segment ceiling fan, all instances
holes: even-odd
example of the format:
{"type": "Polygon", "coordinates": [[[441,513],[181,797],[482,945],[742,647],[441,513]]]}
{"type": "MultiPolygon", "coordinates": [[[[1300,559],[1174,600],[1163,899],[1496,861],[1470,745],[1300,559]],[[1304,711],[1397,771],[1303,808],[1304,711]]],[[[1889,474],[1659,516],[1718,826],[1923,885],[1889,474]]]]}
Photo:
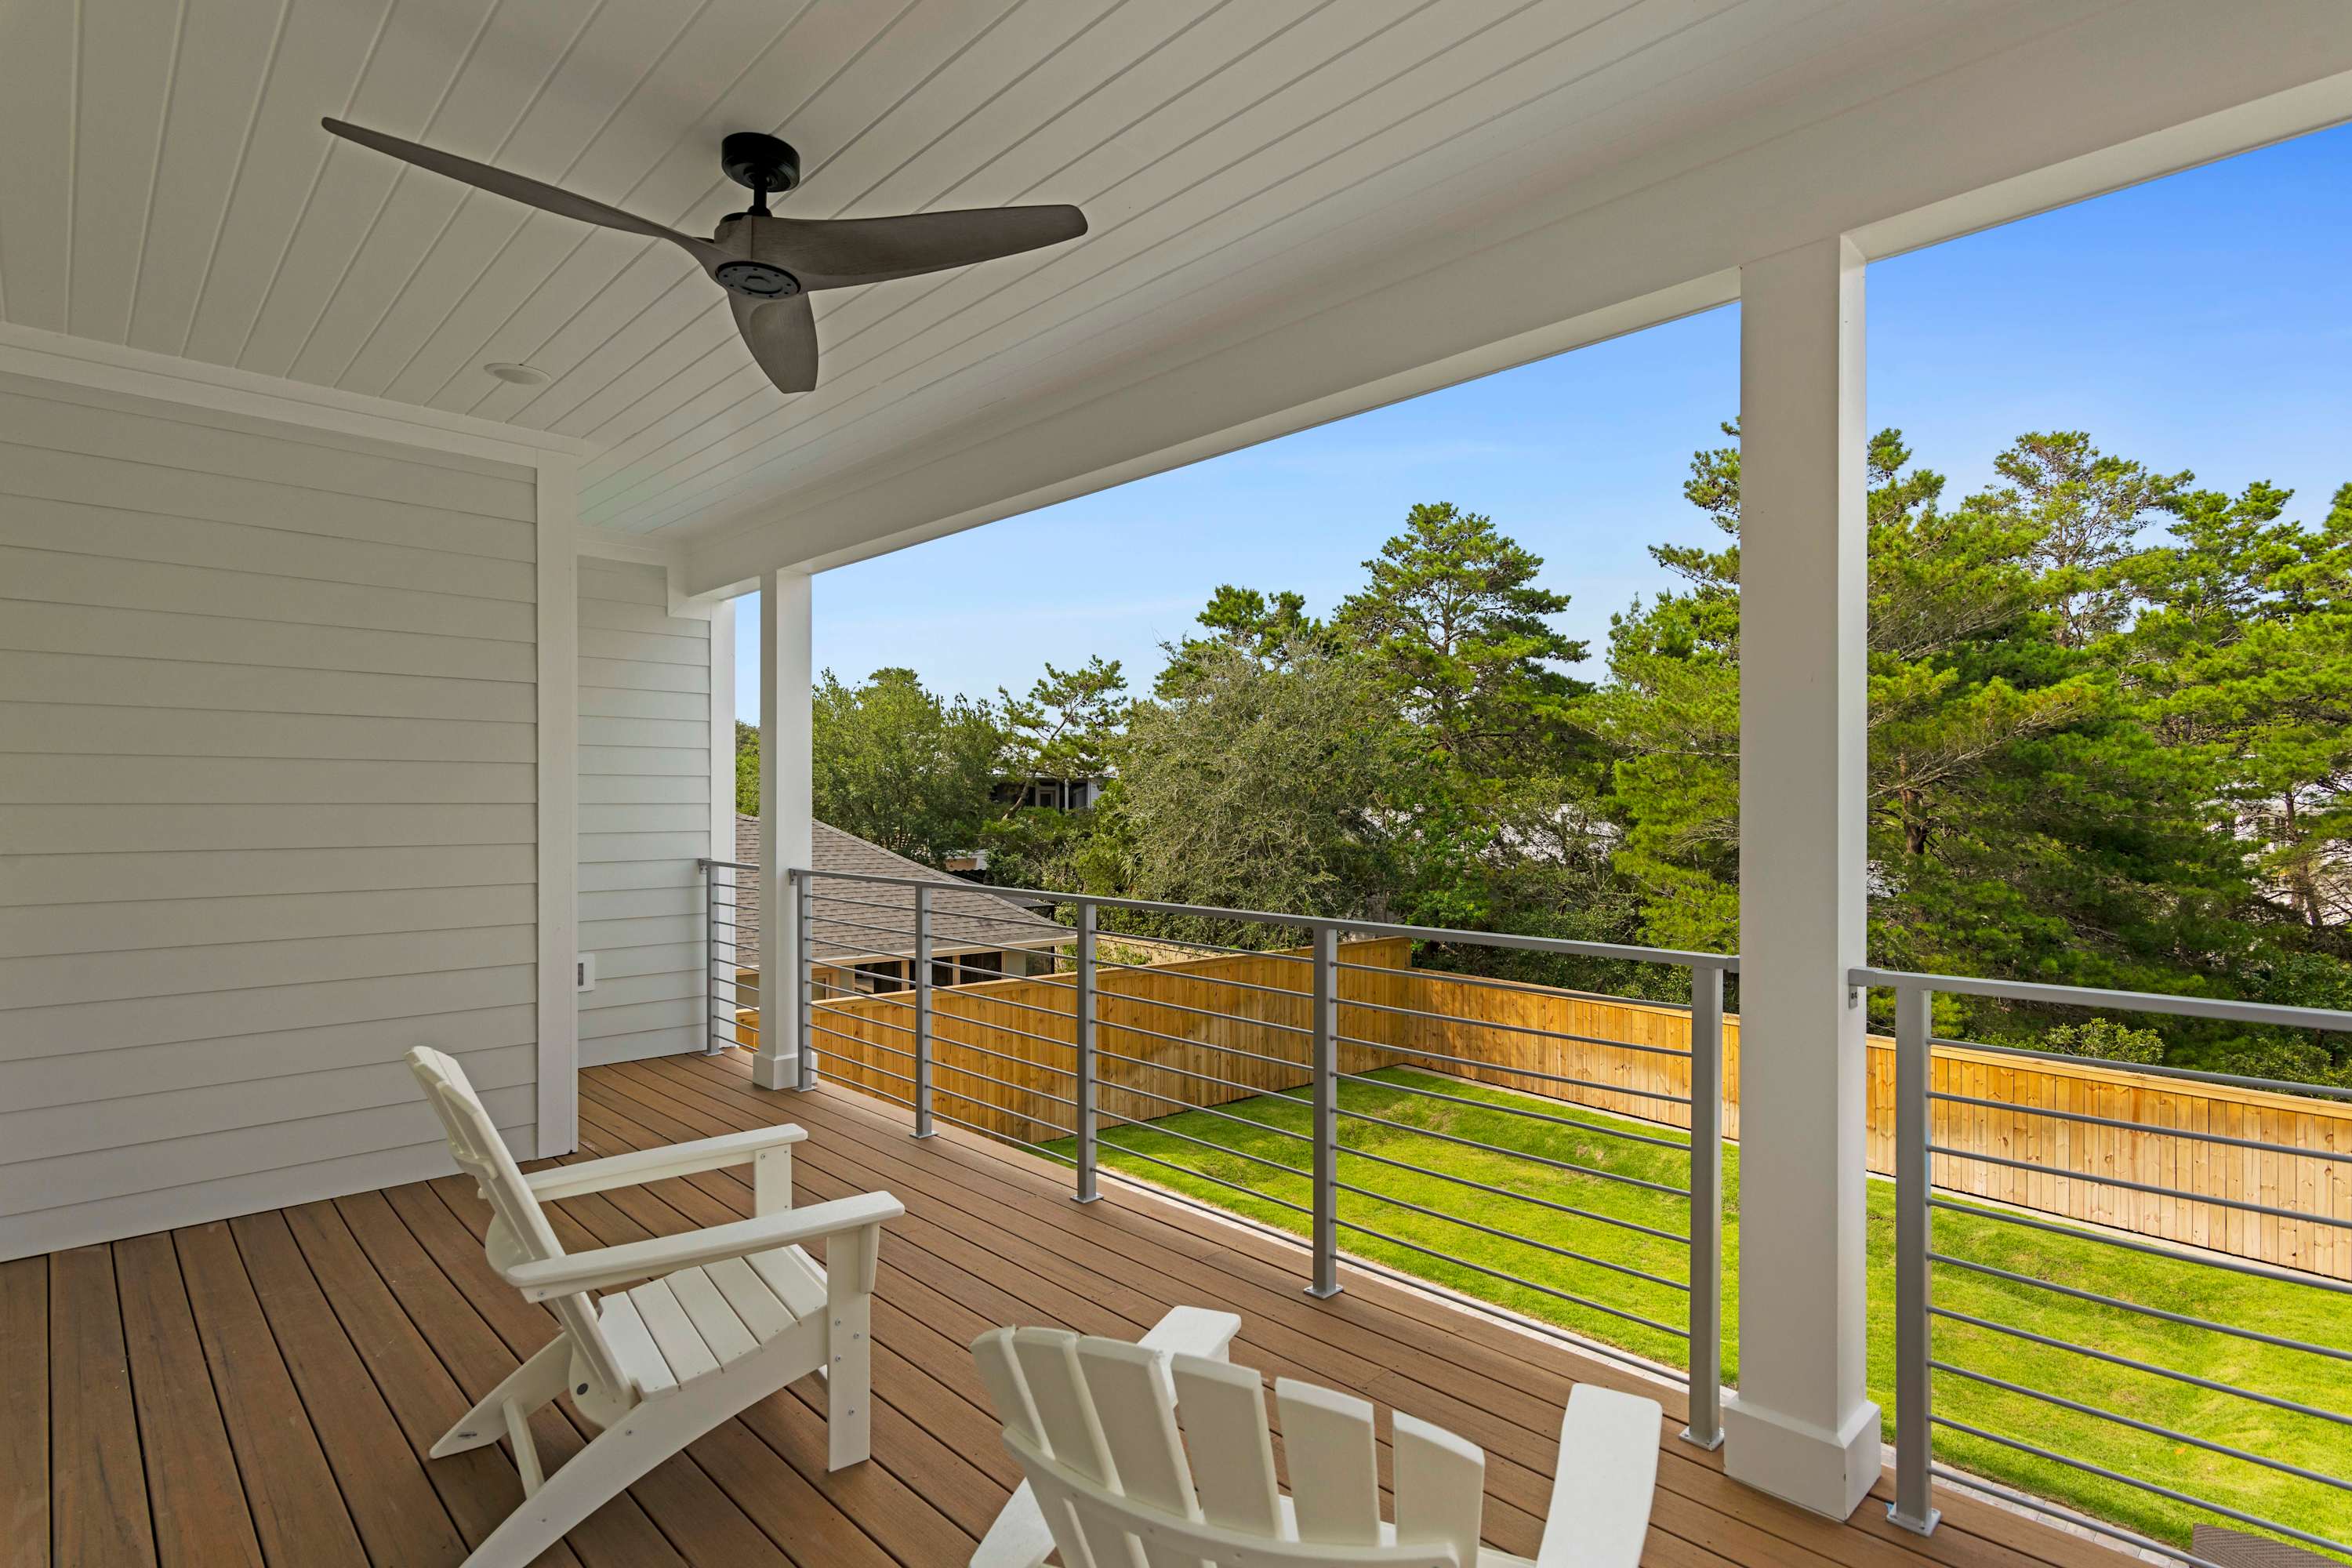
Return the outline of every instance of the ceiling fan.
{"type": "Polygon", "coordinates": [[[795,219],[772,215],[766,198],[794,189],[800,179],[799,155],[786,142],[761,132],[734,132],[722,141],[721,162],[726,175],[753,192],[749,210],[724,217],[709,240],[699,239],[563,189],[329,117],[321,124],[337,136],[493,193],[566,217],[677,244],[726,291],[740,333],[761,369],[784,393],[808,392],[817,384],[818,345],[807,295],[814,290],[851,287],[957,268],[1074,239],[1087,233],[1086,218],[1075,205],[1056,205],[946,211],[864,219],[795,219]]]}

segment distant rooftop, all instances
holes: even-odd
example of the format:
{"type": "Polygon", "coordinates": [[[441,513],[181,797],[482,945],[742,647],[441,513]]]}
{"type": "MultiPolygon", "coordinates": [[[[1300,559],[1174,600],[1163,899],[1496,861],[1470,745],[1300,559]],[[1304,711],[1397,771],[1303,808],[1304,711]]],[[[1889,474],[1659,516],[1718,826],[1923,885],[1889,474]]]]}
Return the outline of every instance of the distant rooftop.
{"type": "MultiPolygon", "coordinates": [[[[935,951],[943,953],[1045,946],[1070,939],[1069,929],[1034,913],[1017,902],[820,821],[813,824],[813,869],[921,879],[938,886],[931,899],[935,951]]],[[[912,951],[912,889],[818,879],[814,891],[814,956],[822,961],[903,955],[912,951]]],[[[751,879],[735,892],[738,951],[749,954],[757,945],[761,919],[756,879],[751,879]]],[[[759,818],[740,814],[736,817],[736,859],[757,865],[761,848],[759,818]]]]}

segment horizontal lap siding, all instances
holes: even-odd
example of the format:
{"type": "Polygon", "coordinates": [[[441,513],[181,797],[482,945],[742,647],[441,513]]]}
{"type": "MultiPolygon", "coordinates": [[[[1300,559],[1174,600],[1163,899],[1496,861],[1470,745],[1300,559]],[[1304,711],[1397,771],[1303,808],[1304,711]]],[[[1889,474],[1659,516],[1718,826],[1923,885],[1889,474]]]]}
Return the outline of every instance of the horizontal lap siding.
{"type": "Polygon", "coordinates": [[[529,1153],[536,1106],[536,501],[529,470],[0,376],[0,1258],[383,1184],[445,1168],[446,1153],[401,1060],[409,1047],[430,1043],[464,1059],[509,1138],[529,1153]]]}
{"type": "Polygon", "coordinates": [[[597,988],[580,996],[580,1058],[583,1066],[705,1048],[708,998],[702,880],[696,860],[711,853],[710,622],[669,614],[666,574],[656,566],[584,559],[580,567],[580,837],[579,950],[596,956],[597,988]]]}

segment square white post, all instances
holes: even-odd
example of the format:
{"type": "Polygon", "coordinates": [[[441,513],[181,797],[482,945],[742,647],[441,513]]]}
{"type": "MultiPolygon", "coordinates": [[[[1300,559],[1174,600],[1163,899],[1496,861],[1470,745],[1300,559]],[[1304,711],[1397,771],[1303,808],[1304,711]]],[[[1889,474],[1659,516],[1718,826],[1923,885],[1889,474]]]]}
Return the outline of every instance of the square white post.
{"type": "Polygon", "coordinates": [[[1727,1472],[1734,1479],[1828,1516],[1848,1516],[1881,1474],[1880,1410],[1865,1394],[1864,1020],[1846,981],[1864,954],[1867,753],[1865,663],[1866,496],[1862,256],[1849,241],[1827,238],[1742,268],[1741,517],[1741,1141],[1740,1388],[1724,1410],[1727,1472]]]}
{"type": "Polygon", "coordinates": [[[800,1089],[799,902],[786,872],[808,865],[812,853],[812,679],[811,578],[806,573],[766,572],[761,578],[761,805],[759,1043],[752,1068],[755,1084],[770,1089],[800,1089]]]}

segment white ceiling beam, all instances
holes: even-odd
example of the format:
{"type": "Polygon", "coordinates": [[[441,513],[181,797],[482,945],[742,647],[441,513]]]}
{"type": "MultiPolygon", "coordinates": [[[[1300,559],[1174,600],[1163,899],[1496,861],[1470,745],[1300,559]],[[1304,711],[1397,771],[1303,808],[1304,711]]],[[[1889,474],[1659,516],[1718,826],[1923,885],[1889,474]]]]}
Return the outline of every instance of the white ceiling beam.
{"type": "Polygon", "coordinates": [[[733,591],[766,569],[839,565],[1204,458],[1728,300],[1739,264],[1825,237],[1851,234],[1866,255],[1891,255],[2352,117],[2352,35],[2341,0],[2137,0],[2069,8],[2074,22],[1971,55],[1965,37],[1942,37],[1905,68],[1889,68],[1883,95],[1727,153],[1721,132],[1609,172],[1480,227],[1429,237],[1371,261],[1358,254],[1319,290],[1292,288],[1180,352],[1070,386],[1059,396],[973,418],[912,452],[779,503],[688,551],[682,577],[688,594],[733,591]]]}

